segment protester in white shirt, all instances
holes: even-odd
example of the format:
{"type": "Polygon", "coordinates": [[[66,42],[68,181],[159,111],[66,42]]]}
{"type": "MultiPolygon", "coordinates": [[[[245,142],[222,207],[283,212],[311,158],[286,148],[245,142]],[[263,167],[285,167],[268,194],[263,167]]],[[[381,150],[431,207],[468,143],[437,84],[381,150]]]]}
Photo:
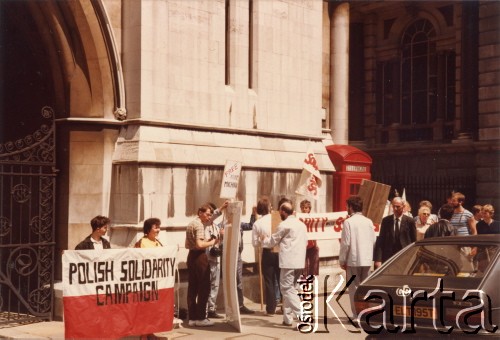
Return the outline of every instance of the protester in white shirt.
{"type": "MultiPolygon", "coordinates": [[[[266,315],[271,316],[275,314],[277,305],[276,290],[279,289],[277,282],[279,277],[280,270],[279,265],[279,256],[277,252],[273,252],[271,247],[262,247],[261,268],[264,283],[266,306],[266,315]]],[[[263,216],[256,220],[252,229],[252,245],[257,248],[261,246],[260,235],[271,235],[271,228],[272,220],[270,212],[271,212],[271,205],[267,196],[262,196],[257,203],[256,214],[263,216]]]]}
{"type": "Polygon", "coordinates": [[[263,247],[273,247],[279,244],[280,287],[283,298],[283,325],[291,326],[294,318],[300,314],[300,300],[297,289],[297,281],[303,272],[307,243],[307,226],[293,215],[293,205],[289,202],[285,202],[280,206],[279,210],[282,221],[278,227],[277,231],[269,237],[261,235],[261,242],[263,247]]]}
{"type": "Polygon", "coordinates": [[[356,277],[349,287],[349,295],[353,317],[356,318],[357,314],[354,306],[354,296],[357,289],[360,284],[368,275],[373,259],[373,250],[376,239],[373,222],[368,218],[362,215],[363,202],[360,196],[350,196],[347,201],[347,206],[350,217],[343,222],[339,255],[339,261],[340,267],[346,271],[348,281],[352,276],[356,277]]]}

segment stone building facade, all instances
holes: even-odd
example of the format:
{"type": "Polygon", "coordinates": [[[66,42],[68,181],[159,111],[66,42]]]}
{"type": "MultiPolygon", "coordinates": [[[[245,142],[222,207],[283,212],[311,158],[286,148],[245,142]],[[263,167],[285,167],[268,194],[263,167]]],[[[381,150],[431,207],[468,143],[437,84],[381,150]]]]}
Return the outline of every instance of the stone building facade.
{"type": "Polygon", "coordinates": [[[350,9],[351,44],[350,57],[350,70],[349,143],[357,146],[373,156],[372,174],[374,179],[397,187],[399,193],[406,188],[407,199],[414,205],[414,215],[421,199],[431,199],[437,209],[445,200],[445,193],[450,190],[460,191],[466,194],[466,206],[489,203],[499,206],[499,139],[500,133],[499,102],[499,46],[500,6],[498,2],[480,1],[418,1],[383,2],[352,2],[350,9]]]}
{"type": "MultiPolygon", "coordinates": [[[[141,233],[143,220],[153,215],[162,219],[162,238],[183,248],[183,229],[205,201],[222,202],[218,197],[222,172],[226,159],[244,163],[237,199],[244,201],[244,219],[248,219],[252,208],[261,194],[270,195],[275,205],[281,196],[293,197],[306,151],[311,148],[317,156],[324,183],[315,211],[329,211],[332,204],[331,187],[333,168],[324,147],[331,144],[353,144],[373,156],[373,179],[404,186],[409,176],[425,178],[470,176],[475,181],[463,191],[477,202],[500,204],[498,188],[499,76],[499,2],[392,2],[329,2],[317,0],[176,0],[81,0],[47,1],[2,1],[0,10],[4,45],[2,103],[0,116],[1,142],[14,141],[37,129],[40,109],[47,105],[54,109],[57,135],[55,149],[57,182],[55,202],[56,253],[72,248],[90,232],[89,220],[100,213],[112,217],[111,242],[117,247],[128,247],[141,233]]],[[[322,257],[334,256],[335,249],[320,245],[322,257]]],[[[429,196],[423,187],[418,195],[407,190],[411,199],[429,196]]],[[[245,260],[253,262],[253,249],[246,246],[245,260]]],[[[447,186],[441,186],[442,200],[447,186]]]]}

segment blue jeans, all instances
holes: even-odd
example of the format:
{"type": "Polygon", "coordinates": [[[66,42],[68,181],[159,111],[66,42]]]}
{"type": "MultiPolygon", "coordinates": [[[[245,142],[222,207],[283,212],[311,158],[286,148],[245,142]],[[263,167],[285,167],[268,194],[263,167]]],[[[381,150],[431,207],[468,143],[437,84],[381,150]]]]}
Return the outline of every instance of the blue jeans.
{"type": "Polygon", "coordinates": [[[209,259],[210,271],[210,291],[208,300],[207,305],[207,309],[209,312],[213,311],[215,312],[217,308],[216,303],[219,289],[220,279],[220,264],[218,260],[214,261],[209,259]]]}

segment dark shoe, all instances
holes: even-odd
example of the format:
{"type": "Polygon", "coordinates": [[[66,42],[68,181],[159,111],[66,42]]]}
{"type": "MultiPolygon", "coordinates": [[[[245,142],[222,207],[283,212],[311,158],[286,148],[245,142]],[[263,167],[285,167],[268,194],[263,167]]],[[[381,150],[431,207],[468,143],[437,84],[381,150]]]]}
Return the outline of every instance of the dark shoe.
{"type": "Polygon", "coordinates": [[[253,314],[256,312],[254,311],[249,309],[245,306],[241,306],[240,309],[240,314],[253,314]]]}
{"type": "Polygon", "coordinates": [[[222,319],[225,317],[219,314],[215,311],[209,311],[207,316],[208,316],[209,319],[222,319]]]}
{"type": "Polygon", "coordinates": [[[361,328],[358,320],[357,317],[354,316],[350,316],[349,318],[354,326],[357,328],[361,328]]]}
{"type": "Polygon", "coordinates": [[[267,312],[266,310],[265,316],[273,316],[277,313],[271,312],[267,312]]]}

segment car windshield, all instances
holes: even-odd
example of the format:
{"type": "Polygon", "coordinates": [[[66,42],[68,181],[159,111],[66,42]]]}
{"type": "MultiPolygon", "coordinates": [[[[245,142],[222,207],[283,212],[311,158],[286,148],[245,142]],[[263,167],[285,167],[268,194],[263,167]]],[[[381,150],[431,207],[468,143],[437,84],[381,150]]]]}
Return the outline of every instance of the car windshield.
{"type": "Polygon", "coordinates": [[[472,245],[468,246],[435,244],[437,245],[422,245],[409,248],[406,252],[402,254],[384,270],[384,275],[398,275],[452,277],[469,277],[482,278],[490,264],[494,260],[498,247],[496,246],[472,245]]]}

